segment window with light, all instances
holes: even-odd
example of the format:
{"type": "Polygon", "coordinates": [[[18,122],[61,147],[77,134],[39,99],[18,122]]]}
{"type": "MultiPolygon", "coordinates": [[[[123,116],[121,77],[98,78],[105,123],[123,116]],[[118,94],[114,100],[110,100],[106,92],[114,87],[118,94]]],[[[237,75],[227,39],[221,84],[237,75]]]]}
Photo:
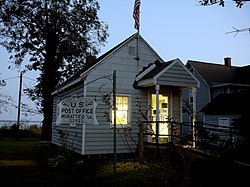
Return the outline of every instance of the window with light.
{"type": "MultiPolygon", "coordinates": [[[[129,117],[129,97],[127,96],[116,96],[116,124],[119,125],[128,125],[129,117]]],[[[112,110],[112,124],[114,124],[114,110],[112,110]]]]}

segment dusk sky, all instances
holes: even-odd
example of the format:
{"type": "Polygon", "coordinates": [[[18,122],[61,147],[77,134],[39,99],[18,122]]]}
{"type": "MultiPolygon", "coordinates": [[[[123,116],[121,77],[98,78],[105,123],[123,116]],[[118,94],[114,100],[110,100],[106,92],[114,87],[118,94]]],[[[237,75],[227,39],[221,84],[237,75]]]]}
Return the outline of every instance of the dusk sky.
{"type": "MultiPolygon", "coordinates": [[[[232,57],[232,65],[237,66],[250,65],[250,35],[249,31],[238,33],[235,37],[235,33],[227,34],[226,33],[234,30],[233,27],[239,29],[250,28],[250,2],[244,4],[242,8],[237,8],[235,3],[231,0],[225,1],[225,8],[218,5],[206,7],[200,6],[197,0],[181,0],[177,1],[157,0],[141,0],[140,15],[140,34],[165,61],[178,58],[186,65],[187,60],[195,60],[213,63],[218,63],[223,64],[224,57],[232,57]]],[[[134,0],[99,0],[100,5],[99,18],[109,25],[109,37],[104,47],[101,47],[100,55],[104,53],[116,45],[136,32],[134,28],[134,20],[132,16],[134,3],[134,0]]],[[[18,74],[17,70],[8,70],[9,65],[8,60],[9,55],[6,52],[4,48],[0,47],[0,79],[12,78],[7,81],[7,86],[1,89],[12,96],[17,104],[19,84],[18,74]]],[[[24,82],[23,87],[32,86],[35,82],[29,79],[35,79],[38,74],[33,72],[29,72],[24,75],[24,82]]],[[[6,113],[0,114],[0,120],[16,120],[17,113],[16,109],[13,109],[6,113]]],[[[42,116],[26,117],[22,116],[21,119],[40,120],[42,116]]],[[[30,103],[27,96],[23,96],[23,102],[30,103]]]]}

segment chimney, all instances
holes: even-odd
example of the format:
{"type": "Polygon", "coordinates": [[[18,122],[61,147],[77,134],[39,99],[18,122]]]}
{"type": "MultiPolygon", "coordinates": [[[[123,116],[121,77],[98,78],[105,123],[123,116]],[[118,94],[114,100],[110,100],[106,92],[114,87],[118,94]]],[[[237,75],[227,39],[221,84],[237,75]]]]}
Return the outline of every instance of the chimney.
{"type": "Polygon", "coordinates": [[[225,57],[224,60],[224,65],[228,67],[231,67],[231,57],[225,57]]]}
{"type": "Polygon", "coordinates": [[[86,59],[86,66],[90,65],[96,60],[96,56],[87,56],[86,59]]]}

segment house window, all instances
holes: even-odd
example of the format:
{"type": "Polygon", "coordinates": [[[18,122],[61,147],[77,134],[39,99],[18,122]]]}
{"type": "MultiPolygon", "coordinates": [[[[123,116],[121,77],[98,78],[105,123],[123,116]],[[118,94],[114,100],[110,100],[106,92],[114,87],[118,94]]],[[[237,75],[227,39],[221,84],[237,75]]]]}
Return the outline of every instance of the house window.
{"type": "Polygon", "coordinates": [[[136,51],[134,46],[128,46],[128,49],[129,55],[135,56],[135,51],[136,51]]]}
{"type": "MultiPolygon", "coordinates": [[[[129,107],[130,109],[129,102],[129,97],[127,96],[116,96],[116,124],[119,125],[128,125],[129,121],[129,107]]],[[[112,124],[114,124],[114,110],[112,110],[112,124]]]]}
{"type": "Polygon", "coordinates": [[[221,126],[225,126],[229,127],[230,121],[228,117],[219,117],[218,121],[218,125],[221,126]]]}

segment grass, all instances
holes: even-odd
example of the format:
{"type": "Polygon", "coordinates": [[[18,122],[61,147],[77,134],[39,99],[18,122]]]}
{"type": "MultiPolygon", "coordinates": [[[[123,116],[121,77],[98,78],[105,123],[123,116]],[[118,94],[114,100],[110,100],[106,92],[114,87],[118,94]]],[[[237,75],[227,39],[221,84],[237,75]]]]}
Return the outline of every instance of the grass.
{"type": "MultiPolygon", "coordinates": [[[[22,139],[18,140],[11,139],[0,140],[0,187],[21,186],[56,186],[113,186],[113,164],[112,157],[103,159],[97,158],[90,158],[82,157],[67,151],[63,151],[54,146],[47,144],[41,144],[38,139],[22,139]]],[[[165,185],[166,180],[168,184],[177,184],[176,176],[179,176],[178,170],[171,167],[169,167],[169,172],[166,176],[166,169],[162,170],[162,163],[146,162],[142,164],[133,159],[118,158],[116,166],[116,182],[117,186],[147,186],[151,185],[156,186],[160,186],[165,185]],[[170,176],[175,173],[175,177],[170,176]]]]}
{"type": "MultiPolygon", "coordinates": [[[[84,157],[60,149],[47,143],[40,143],[39,139],[23,139],[19,140],[11,139],[0,140],[0,187],[23,186],[49,187],[84,186],[113,186],[113,163],[112,158],[84,157]]],[[[194,158],[188,159],[182,159],[185,155],[182,151],[177,159],[176,155],[164,153],[164,158],[159,161],[146,162],[142,164],[133,159],[126,159],[123,157],[119,157],[116,166],[116,186],[158,186],[177,187],[179,186],[188,187],[229,186],[240,186],[243,184],[249,185],[248,177],[250,172],[249,168],[236,165],[228,161],[216,160],[207,160],[194,158]]]]}

